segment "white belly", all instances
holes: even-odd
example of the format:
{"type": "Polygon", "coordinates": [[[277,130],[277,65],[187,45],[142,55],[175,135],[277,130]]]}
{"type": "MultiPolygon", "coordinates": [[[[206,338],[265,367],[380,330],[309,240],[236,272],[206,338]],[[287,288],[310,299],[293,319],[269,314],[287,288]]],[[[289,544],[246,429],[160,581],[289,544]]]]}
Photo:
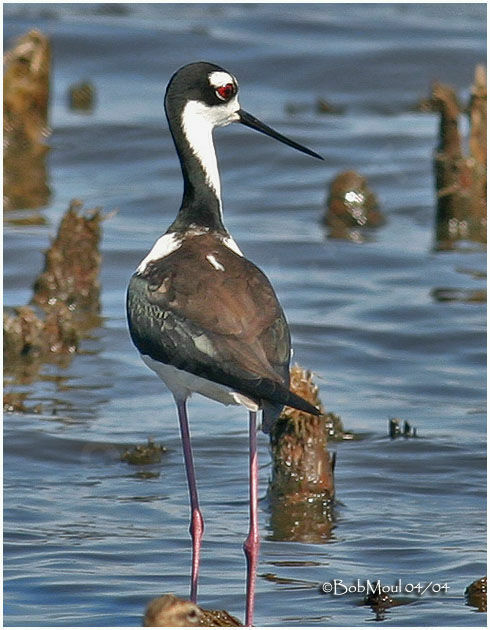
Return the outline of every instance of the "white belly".
{"type": "Polygon", "coordinates": [[[259,408],[257,404],[245,396],[234,391],[229,387],[219,384],[177,368],[173,366],[156,361],[147,355],[140,355],[145,364],[158,375],[172,393],[176,400],[185,400],[194,393],[198,393],[206,397],[226,405],[234,405],[241,404],[251,411],[257,411],[259,408]]]}

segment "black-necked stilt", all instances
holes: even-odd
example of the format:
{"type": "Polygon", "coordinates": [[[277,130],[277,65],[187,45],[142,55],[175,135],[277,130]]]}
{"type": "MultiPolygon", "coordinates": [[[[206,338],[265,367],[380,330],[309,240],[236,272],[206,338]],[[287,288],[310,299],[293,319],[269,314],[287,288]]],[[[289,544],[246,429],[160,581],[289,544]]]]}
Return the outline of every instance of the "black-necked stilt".
{"type": "Polygon", "coordinates": [[[174,395],[178,411],[191,504],[191,533],[193,544],[191,599],[196,602],[200,546],[203,530],[203,520],[199,507],[186,408],[186,399],[195,392],[225,404],[242,404],[249,410],[250,486],[250,528],[244,547],[247,560],[247,600],[246,623],[252,625],[255,579],[259,541],[257,514],[258,467],[256,449],[256,418],[258,409],[263,411],[263,430],[268,433],[285,404],[318,415],[317,409],[289,390],[290,333],[285,317],[270,282],[256,266],[245,258],[223,224],[220,194],[220,182],[212,134],[214,128],[237,121],[310,155],[321,158],[318,154],[283,136],[241,109],[237,99],[238,84],[234,76],[214,64],[199,62],[184,66],[174,74],[168,85],[165,98],[165,111],[181,165],[184,181],[183,200],[176,219],[143,260],[132,277],[128,288],[127,307],[130,334],[144,361],[163,380],[174,395]]]}

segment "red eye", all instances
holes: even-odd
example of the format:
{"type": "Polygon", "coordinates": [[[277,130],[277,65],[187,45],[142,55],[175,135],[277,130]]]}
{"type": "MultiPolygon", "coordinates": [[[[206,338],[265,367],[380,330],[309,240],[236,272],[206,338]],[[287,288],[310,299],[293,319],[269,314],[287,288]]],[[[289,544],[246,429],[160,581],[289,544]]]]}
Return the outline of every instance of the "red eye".
{"type": "Polygon", "coordinates": [[[232,83],[228,83],[228,84],[216,88],[216,94],[221,100],[226,101],[230,99],[234,94],[235,92],[235,88],[233,84],[232,83]]]}

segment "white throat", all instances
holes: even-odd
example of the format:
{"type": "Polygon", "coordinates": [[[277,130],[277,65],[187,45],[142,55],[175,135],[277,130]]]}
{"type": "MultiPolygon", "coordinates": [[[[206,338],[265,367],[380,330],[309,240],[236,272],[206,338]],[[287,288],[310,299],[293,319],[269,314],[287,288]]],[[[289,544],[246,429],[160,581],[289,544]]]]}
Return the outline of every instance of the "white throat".
{"type": "Polygon", "coordinates": [[[182,110],[182,129],[192,151],[200,163],[205,174],[206,182],[214,191],[219,201],[221,209],[221,192],[219,172],[212,134],[214,127],[226,125],[238,119],[239,105],[236,96],[227,103],[220,106],[211,107],[199,101],[189,101],[182,110]]]}
{"type": "Polygon", "coordinates": [[[221,195],[220,180],[215,149],[212,134],[214,124],[206,114],[205,106],[201,103],[197,101],[189,101],[185,106],[182,112],[182,129],[192,151],[199,161],[204,171],[207,183],[212,188],[221,204],[221,195]]]}

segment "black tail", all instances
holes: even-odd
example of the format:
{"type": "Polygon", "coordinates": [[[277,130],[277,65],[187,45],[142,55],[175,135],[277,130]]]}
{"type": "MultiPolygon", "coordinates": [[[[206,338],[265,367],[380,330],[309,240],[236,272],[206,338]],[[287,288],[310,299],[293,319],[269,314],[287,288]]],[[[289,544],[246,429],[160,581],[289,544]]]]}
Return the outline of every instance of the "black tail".
{"type": "Polygon", "coordinates": [[[276,421],[282,412],[284,405],[286,405],[317,416],[322,413],[315,407],[299,396],[287,390],[283,390],[286,395],[286,402],[284,402],[284,398],[281,398],[282,402],[278,403],[272,403],[271,401],[263,400],[262,403],[263,408],[262,431],[267,434],[270,433],[276,421]]]}
{"type": "Polygon", "coordinates": [[[301,397],[297,395],[292,392],[289,392],[288,401],[287,399],[286,405],[294,408],[317,416],[321,415],[321,411],[305,400],[301,397]]]}

